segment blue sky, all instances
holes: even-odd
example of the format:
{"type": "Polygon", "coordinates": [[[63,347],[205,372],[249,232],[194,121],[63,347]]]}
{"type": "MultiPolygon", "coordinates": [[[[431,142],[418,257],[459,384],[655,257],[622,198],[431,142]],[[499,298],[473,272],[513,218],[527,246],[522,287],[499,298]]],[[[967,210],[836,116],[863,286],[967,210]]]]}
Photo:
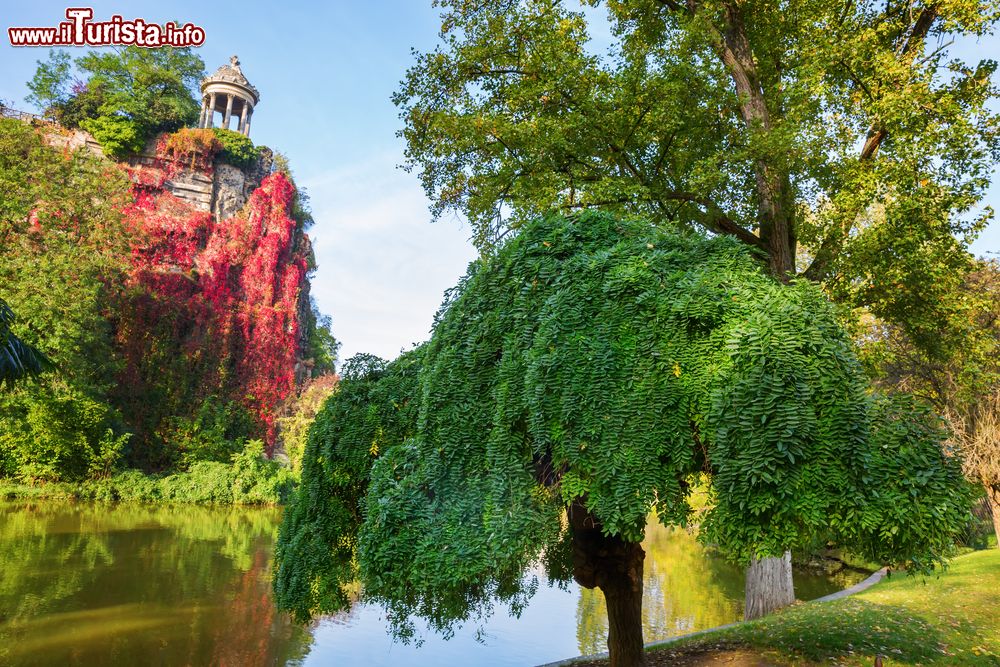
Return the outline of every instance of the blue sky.
{"type": "MultiPolygon", "coordinates": [[[[432,224],[417,176],[395,168],[403,161],[403,144],[394,134],[401,124],[390,100],[412,59],[409,49],[429,50],[435,45],[440,22],[430,0],[344,1],[322,3],[136,2],[90,2],[98,21],[115,14],[161,23],[171,20],[199,25],[206,30],[206,43],[198,50],[210,72],[238,53],[246,76],[262,93],[253,117],[252,139],[287,154],[298,183],[309,191],[316,224],[311,231],[319,264],[312,290],[322,311],[333,316],[334,333],[342,343],[341,359],[362,351],[390,358],[426,337],[443,292],[457,281],[476,254],[469,240],[470,229],[453,216],[432,224]]],[[[0,48],[0,99],[25,110],[26,83],[34,73],[36,60],[47,58],[47,49],[10,47],[5,35],[7,26],[53,26],[64,19],[65,4],[39,1],[5,3],[0,48]]],[[[955,45],[961,56],[1000,58],[1000,45],[995,37],[955,45]]],[[[995,222],[972,248],[978,254],[1000,252],[1000,224],[995,222]]],[[[1000,212],[1000,180],[995,177],[987,202],[1000,212]]]]}

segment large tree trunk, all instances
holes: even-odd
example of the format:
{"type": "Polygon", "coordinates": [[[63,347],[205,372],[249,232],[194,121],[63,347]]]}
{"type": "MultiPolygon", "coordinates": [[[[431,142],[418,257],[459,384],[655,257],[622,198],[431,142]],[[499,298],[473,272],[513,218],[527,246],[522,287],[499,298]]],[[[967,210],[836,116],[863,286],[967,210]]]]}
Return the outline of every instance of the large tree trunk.
{"type": "Polygon", "coordinates": [[[791,563],[791,553],[786,551],[782,558],[768,558],[752,561],[746,572],[745,599],[745,620],[752,620],[766,615],[776,610],[789,605],[795,601],[791,563]]]}
{"type": "Polygon", "coordinates": [[[644,551],[639,543],[627,542],[616,536],[607,536],[602,533],[600,522],[577,500],[567,509],[573,540],[574,578],[581,586],[601,589],[605,597],[609,623],[608,647],[611,667],[640,667],[647,664],[642,634],[642,604],[644,551]]]}
{"type": "MultiPolygon", "coordinates": [[[[788,172],[777,167],[777,161],[761,155],[755,161],[755,176],[758,199],[758,234],[767,249],[770,272],[781,281],[788,280],[795,272],[796,237],[794,215],[795,206],[788,172]]],[[[741,116],[749,132],[767,134],[772,132],[772,113],[780,113],[780,109],[769,109],[765,96],[765,87],[760,77],[739,2],[733,0],[723,3],[723,20],[716,48],[733,81],[739,99],[741,116]]]]}
{"type": "Polygon", "coordinates": [[[1000,487],[996,487],[986,486],[986,492],[987,500],[992,516],[994,530],[997,540],[997,548],[1000,548],[1000,487]]]}

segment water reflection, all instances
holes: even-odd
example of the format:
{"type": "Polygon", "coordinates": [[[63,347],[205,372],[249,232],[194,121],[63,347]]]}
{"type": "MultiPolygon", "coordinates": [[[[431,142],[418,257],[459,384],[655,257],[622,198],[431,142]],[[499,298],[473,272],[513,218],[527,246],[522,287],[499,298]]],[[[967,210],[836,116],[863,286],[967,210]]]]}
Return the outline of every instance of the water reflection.
{"type": "MultiPolygon", "coordinates": [[[[349,613],[321,620],[315,628],[315,640],[306,664],[400,664],[428,667],[447,664],[482,665],[534,665],[580,654],[606,652],[607,616],[602,592],[572,585],[565,591],[542,584],[519,620],[508,617],[506,608],[499,608],[486,625],[485,642],[476,644],[474,628],[461,629],[449,643],[423,631],[427,642],[421,647],[395,645],[387,635],[380,610],[357,604],[349,613]]],[[[743,571],[699,544],[694,534],[683,530],[668,529],[653,521],[646,529],[643,614],[644,637],[649,642],[737,621],[743,614],[743,571]]],[[[864,574],[848,572],[834,579],[807,572],[796,571],[796,588],[799,599],[812,599],[857,582],[864,574]]],[[[540,571],[532,575],[543,579],[540,571]]]]}
{"type": "MultiPolygon", "coordinates": [[[[650,520],[643,545],[646,552],[644,567],[643,624],[645,641],[660,640],[722,625],[739,620],[743,617],[744,576],[742,568],[732,565],[699,543],[694,533],[685,530],[666,528],[654,520],[650,520]]],[[[578,630],[578,645],[581,655],[606,652],[607,618],[603,594],[598,590],[581,589],[577,610],[578,630]]],[[[808,601],[856,583],[866,576],[861,572],[845,571],[833,577],[824,577],[812,572],[795,570],[796,597],[808,601]]]]}
{"type": "MultiPolygon", "coordinates": [[[[710,553],[697,541],[694,535],[683,530],[671,530],[651,521],[644,544],[646,555],[644,570],[643,619],[644,637],[650,642],[732,622],[742,616],[743,576],[741,570],[710,553]]],[[[606,651],[607,623],[603,594],[598,590],[582,590],[578,610],[578,632],[579,650],[584,654],[606,651]]]]}
{"type": "MultiPolygon", "coordinates": [[[[602,593],[571,586],[564,590],[542,584],[520,619],[510,617],[506,608],[499,608],[477,637],[477,627],[465,627],[450,642],[425,631],[423,646],[393,644],[380,609],[358,604],[347,614],[322,619],[308,629],[295,626],[274,608],[270,590],[270,561],[280,511],[191,507],[67,504],[0,503],[0,665],[329,665],[529,665],[606,650],[607,620],[602,593]]],[[[655,525],[647,529],[643,631],[649,641],[731,622],[742,615],[743,573],[704,550],[689,533],[655,525]]],[[[799,573],[796,579],[798,597],[808,600],[854,582],[850,578],[831,580],[799,573]]]]}
{"type": "Polygon", "coordinates": [[[0,663],[14,665],[164,664],[276,665],[301,663],[308,651],[310,635],[275,611],[270,595],[270,559],[274,533],[280,514],[266,510],[218,510],[194,507],[100,506],[76,504],[0,504],[0,663]]]}

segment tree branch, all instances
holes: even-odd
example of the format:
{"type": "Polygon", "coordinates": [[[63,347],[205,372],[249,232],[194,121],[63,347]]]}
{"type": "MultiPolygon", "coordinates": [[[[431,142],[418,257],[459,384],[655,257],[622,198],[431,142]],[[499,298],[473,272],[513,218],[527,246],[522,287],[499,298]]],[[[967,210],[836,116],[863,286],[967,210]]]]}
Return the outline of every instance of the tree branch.
{"type": "MultiPolygon", "coordinates": [[[[921,46],[929,31],[937,17],[937,8],[934,4],[922,10],[915,22],[913,28],[905,41],[897,51],[899,58],[916,56],[914,51],[921,46]]],[[[873,158],[881,144],[888,134],[886,129],[879,122],[874,122],[869,130],[859,158],[863,161],[873,158]]]]}
{"type": "Polygon", "coordinates": [[[660,201],[680,201],[694,203],[704,207],[709,215],[706,226],[714,233],[734,236],[741,241],[749,245],[767,251],[767,246],[764,240],[744,228],[733,220],[712,200],[694,193],[679,191],[669,191],[655,194],[660,201]]]}
{"type": "MultiPolygon", "coordinates": [[[[841,229],[834,230],[824,238],[812,262],[803,274],[807,279],[818,281],[825,278],[833,261],[839,253],[844,239],[850,233],[856,213],[847,217],[841,229]]],[[[932,5],[922,10],[917,18],[909,35],[897,51],[899,57],[914,59],[917,51],[922,45],[937,16],[937,5],[932,5]]],[[[877,121],[872,123],[859,156],[859,161],[863,163],[874,159],[880,146],[888,135],[888,130],[877,121]]]]}

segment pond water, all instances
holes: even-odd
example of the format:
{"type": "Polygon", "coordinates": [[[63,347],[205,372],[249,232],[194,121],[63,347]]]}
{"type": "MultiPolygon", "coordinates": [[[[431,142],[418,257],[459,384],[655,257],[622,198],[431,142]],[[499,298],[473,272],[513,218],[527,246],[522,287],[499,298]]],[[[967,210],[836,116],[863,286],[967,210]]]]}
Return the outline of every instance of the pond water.
{"type": "MultiPolygon", "coordinates": [[[[296,626],[274,608],[270,591],[272,544],[280,517],[279,510],[49,503],[0,503],[0,665],[408,665],[529,665],[606,650],[607,621],[601,594],[572,585],[564,590],[544,583],[519,619],[512,618],[500,607],[479,633],[475,627],[461,628],[450,641],[426,632],[422,646],[395,644],[387,633],[381,609],[358,604],[350,613],[322,619],[308,627],[296,626]]],[[[707,552],[686,532],[654,526],[647,531],[644,610],[645,639],[651,641],[731,622],[742,616],[742,572],[707,552]]],[[[828,578],[797,572],[796,593],[800,599],[812,599],[854,583],[863,575],[849,574],[828,578]]]]}

